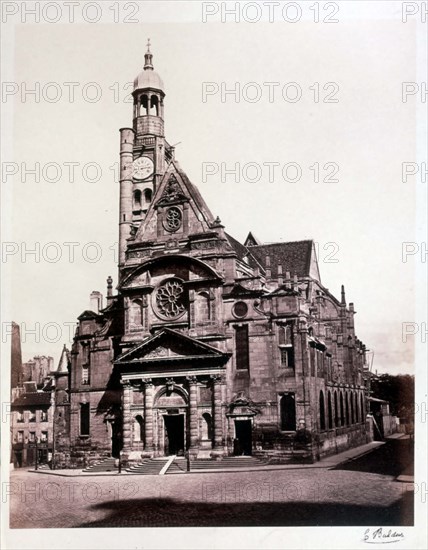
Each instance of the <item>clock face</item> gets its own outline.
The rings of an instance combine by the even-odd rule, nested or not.
[[[154,169],[154,165],[152,160],[148,157],[142,156],[133,161],[133,177],[139,180],[143,180],[149,177],[153,173]]]

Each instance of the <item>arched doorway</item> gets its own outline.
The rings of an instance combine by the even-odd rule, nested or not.
[[[163,416],[165,429],[165,444],[164,442],[165,455],[184,455],[185,445],[184,415],[185,414],[167,414]]]
[[[171,384],[161,389],[158,394],[155,400],[155,406],[157,409],[157,442],[159,449],[159,454],[164,456],[177,455],[183,455],[188,446],[187,441],[187,436],[188,430],[186,429],[187,415],[187,395],[181,387]]]

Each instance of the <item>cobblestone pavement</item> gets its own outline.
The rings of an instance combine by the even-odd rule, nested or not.
[[[296,470],[152,476],[65,477],[21,471],[12,471],[9,485],[3,483],[3,503],[10,502],[10,528],[122,527],[176,526],[272,526],[335,525],[339,526],[378,525],[413,525],[413,493],[406,484],[396,482],[392,476],[354,471],[308,469]]]

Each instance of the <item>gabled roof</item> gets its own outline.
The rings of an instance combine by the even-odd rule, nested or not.
[[[57,374],[64,373],[68,373],[68,368],[70,360],[70,353],[65,344],[64,345],[59,362],[56,372]]]
[[[262,242],[254,236],[252,232],[250,231],[247,236],[245,240],[244,244],[246,247],[260,245],[262,244]]]
[[[258,245],[248,247],[251,252],[262,265],[265,269],[270,268],[272,278],[278,278],[278,265],[282,265],[282,276],[285,277],[287,271],[293,277],[295,273],[299,277],[305,277],[310,276],[313,244],[313,240],[303,240],[305,241],[286,242]],[[270,265],[267,265],[267,257],[269,257]]]
[[[240,261],[243,261],[244,257],[248,257],[248,264],[253,268],[261,267],[259,263],[248,248],[242,244],[229,234],[225,232],[227,238],[229,243]]]
[[[79,321],[84,320],[88,320],[97,318],[100,315],[90,310],[85,310],[78,318]]]

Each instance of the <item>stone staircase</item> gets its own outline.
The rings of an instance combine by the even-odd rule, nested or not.
[[[187,470],[187,463],[186,459],[182,458],[176,458],[171,464],[165,473],[168,475],[171,474],[182,474],[186,472]]]
[[[83,470],[83,473],[91,473],[112,472],[116,472],[119,470],[115,465],[116,458],[110,457],[95,463],[88,467]]]
[[[167,463],[169,459],[167,458],[149,458],[144,460],[140,463],[129,467],[125,471],[131,474],[148,475],[159,475],[162,469]]]
[[[222,459],[223,460],[201,459],[191,460],[191,471],[216,470],[234,470],[265,466],[267,463],[255,457],[249,456],[229,456]]]

